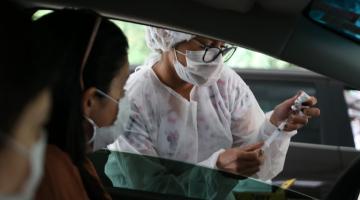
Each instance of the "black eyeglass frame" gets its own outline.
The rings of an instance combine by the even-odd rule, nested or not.
[[[233,46],[228,47],[226,46],[222,48],[216,47],[205,45],[203,45],[205,50],[203,57],[204,58],[202,58],[205,63],[210,63],[217,59],[220,54],[224,57],[224,56],[230,52],[231,53],[229,57],[223,62],[227,62],[234,54],[237,48]],[[212,59],[208,60],[206,60],[206,56],[207,52],[211,49],[216,49],[218,52]]]

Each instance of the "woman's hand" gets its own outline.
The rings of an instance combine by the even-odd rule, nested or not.
[[[291,110],[291,107],[294,103],[297,98],[301,93],[300,91],[298,94],[291,98],[286,100],[277,106],[276,106],[272,115],[270,119],[270,121],[273,125],[278,126],[284,121],[288,119],[287,123],[284,128],[285,131],[290,131],[297,130],[301,128],[307,124],[309,119],[313,117],[316,117],[320,115],[320,109],[312,106],[315,106],[317,102],[316,98],[312,96],[310,98],[307,102],[303,103],[304,107],[302,110],[303,114],[299,113],[295,113],[295,112]]]
[[[247,177],[251,176],[258,172],[260,168],[264,161],[264,157],[261,148],[263,145],[263,143],[259,143],[251,145],[244,147],[237,147],[229,149],[220,154],[217,163],[217,167],[221,170],[238,175],[241,175]]]

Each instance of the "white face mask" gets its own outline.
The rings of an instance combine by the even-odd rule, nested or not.
[[[126,124],[130,117],[130,104],[129,100],[127,96],[124,96],[124,97],[120,99],[118,106],[118,114],[116,119],[113,125],[105,127],[98,128],[97,131],[97,135],[94,142],[94,151],[98,150],[99,149],[106,148],[106,146],[112,143],[123,133],[124,133]]]
[[[92,125],[93,129],[93,133],[91,138],[89,139],[88,144],[89,144],[93,143],[97,135],[98,129],[100,128],[96,125],[95,121],[90,118],[84,116],[85,119]],[[119,104],[119,102],[115,99],[104,92],[98,89],[96,89],[97,92],[110,100],[117,104]]]
[[[93,120],[89,118],[85,118],[93,127],[93,134],[91,138],[88,142],[89,144],[93,142],[93,151],[95,151],[99,149],[104,148],[109,144],[115,141],[119,134],[120,135],[123,130],[125,122],[125,120],[128,120],[130,115],[130,105],[128,97],[126,95],[118,101],[113,98],[105,93],[99,90],[98,91],[98,92],[111,100],[115,103],[118,104],[118,111],[117,116],[113,124],[109,126],[103,127],[98,127],[94,121]]]
[[[183,53],[174,49],[175,56],[174,65],[175,70],[180,78],[185,81],[194,85],[199,86],[208,86],[216,82],[220,77],[224,66],[223,61],[222,55],[220,55],[213,61],[209,63],[205,63],[203,60],[203,56],[206,51],[186,51],[186,54]],[[177,59],[176,52],[181,54],[185,56],[187,65],[186,67],[181,64]],[[211,54],[215,54],[218,52],[211,52],[211,50],[208,50],[207,55],[211,56]]]
[[[10,142],[14,145],[13,146],[19,153],[23,155],[29,160],[31,169],[30,170],[30,174],[28,178],[24,184],[20,193],[12,195],[8,195],[0,194],[0,200],[29,200],[33,198],[39,184],[41,180],[43,175],[44,161],[46,146],[46,135],[47,134],[43,133],[38,141],[29,149],[26,148],[19,144],[14,141]]]

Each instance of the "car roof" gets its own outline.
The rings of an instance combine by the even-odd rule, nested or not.
[[[261,0],[257,1],[251,0],[238,1],[234,0],[170,0],[70,0],[17,0],[26,7],[59,8],[67,7],[92,9],[105,16],[145,24],[150,24],[161,27],[171,27],[176,30],[184,31],[219,39],[253,50],[263,53],[339,80],[356,88],[360,88],[360,48],[359,44],[317,24],[306,17],[303,13],[310,0],[293,0],[288,2],[280,0]]]

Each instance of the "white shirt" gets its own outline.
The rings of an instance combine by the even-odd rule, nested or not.
[[[159,80],[151,67],[155,63],[148,63],[130,76],[125,88],[131,104],[130,119],[125,128],[125,132],[112,144],[107,147],[111,150],[138,153],[197,164],[216,169],[216,162],[220,153],[229,148],[243,146],[266,140],[276,129],[265,116],[250,89],[236,73],[229,68],[225,67],[219,80],[215,83],[207,87],[200,87],[194,86],[191,92],[189,101],[164,84]],[[297,131],[281,134],[265,151],[265,161],[260,171],[255,177],[265,180],[271,179],[282,171],[290,139]]]

